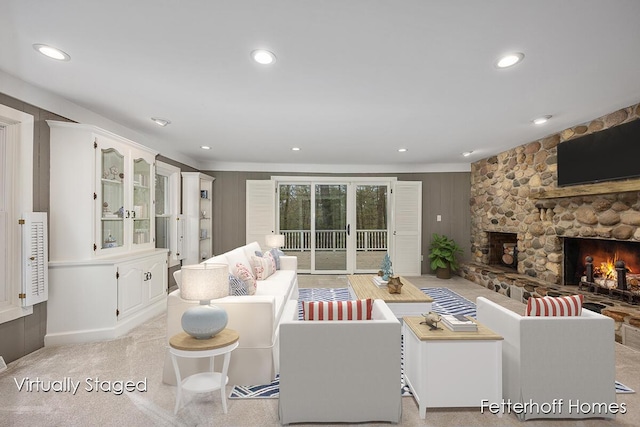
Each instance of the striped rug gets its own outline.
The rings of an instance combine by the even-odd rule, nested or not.
[[[462,314],[475,317],[475,304],[447,288],[422,288],[421,290],[433,298],[432,310],[440,314]],[[345,301],[350,299],[348,288],[303,288],[299,290],[299,303],[298,310],[299,318],[302,318],[302,301]],[[279,394],[279,378],[276,374],[276,378],[269,384],[245,386],[234,385],[229,397],[231,399],[270,398],[278,398]],[[409,388],[404,383],[404,379],[401,368],[401,376],[400,383],[402,395],[407,396],[411,395]],[[403,346],[401,348],[403,352]]]
[[[476,305],[448,288],[420,288],[423,292],[433,298],[432,310],[440,314],[460,314],[476,317]],[[230,394],[229,399],[279,398],[279,376],[277,375],[271,383],[262,385],[242,386],[235,385]],[[348,288],[304,288],[299,290],[299,301],[345,301],[350,299]],[[401,362],[401,377],[400,382],[402,396],[412,396],[411,392],[404,382],[403,367]],[[616,393],[635,393],[635,391],[616,380]],[[302,318],[302,305],[298,304],[299,318]],[[401,360],[403,360],[404,348],[401,344]]]

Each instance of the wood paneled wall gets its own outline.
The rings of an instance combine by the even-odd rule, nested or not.
[[[469,207],[470,189],[470,172],[453,172],[451,173],[411,173],[389,174],[308,174],[315,176],[350,176],[354,177],[393,176],[403,181],[422,181],[423,201],[422,220],[422,251],[424,258],[422,265],[422,274],[431,273],[427,256],[432,233],[445,234],[453,238],[465,250],[462,259],[468,259],[470,254],[470,211]],[[225,171],[203,171],[216,178],[213,185],[213,218],[214,254],[219,254],[245,244],[246,210],[246,181],[268,179],[273,175],[282,176],[302,176],[306,174],[293,173],[247,172]],[[436,215],[441,215],[442,220],[438,223]]]
[[[49,212],[49,155],[50,151],[49,136],[49,128],[45,120],[70,121],[65,118],[10,97],[0,93],[0,104],[5,105],[14,109],[33,115],[34,119],[33,172],[33,212]],[[33,306],[33,314],[11,321],[0,324],[0,354],[7,363],[11,362],[44,346],[44,337],[46,333],[47,309],[47,302]]]

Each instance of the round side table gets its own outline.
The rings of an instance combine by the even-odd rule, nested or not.
[[[178,412],[181,402],[183,390],[198,393],[205,393],[220,389],[223,411],[227,414],[226,393],[225,387],[228,381],[227,375],[231,352],[238,347],[239,334],[234,330],[230,329],[225,329],[209,339],[196,339],[184,332],[178,333],[170,338],[170,352],[177,382],[176,404],[174,413]],[[177,357],[190,358],[210,358],[210,372],[197,373],[181,380]],[[223,367],[222,372],[214,372],[214,357],[224,355]]]

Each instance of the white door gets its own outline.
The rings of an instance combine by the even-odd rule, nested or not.
[[[392,248],[391,255],[394,275],[417,276],[421,275],[421,242],[422,182],[404,181],[396,181],[393,186],[392,199],[393,206],[392,211]]]
[[[257,241],[262,249],[267,248],[265,240],[265,235],[275,233],[276,229],[276,185],[275,181],[269,180],[246,180],[246,243]]]

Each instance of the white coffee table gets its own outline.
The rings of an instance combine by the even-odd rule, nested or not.
[[[442,330],[430,330],[429,326],[421,324],[424,317],[403,317],[404,357],[404,378],[418,404],[420,417],[426,418],[426,407],[475,407],[480,408],[482,399],[492,403],[500,403],[502,399],[502,337],[478,323],[478,332],[454,332],[441,325]]]

